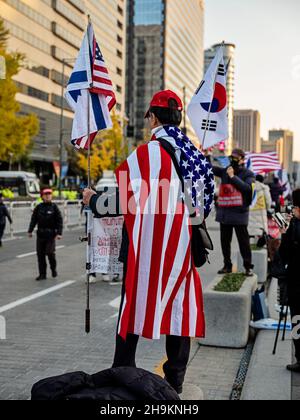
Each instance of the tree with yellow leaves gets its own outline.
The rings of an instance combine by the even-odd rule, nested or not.
[[[4,57],[6,66],[6,78],[0,81],[0,160],[7,162],[11,160],[14,162],[18,162],[23,158],[27,156],[30,151],[32,138],[38,133],[39,127],[38,118],[34,115],[21,116],[17,114],[20,110],[20,106],[15,98],[17,91],[17,87],[12,78],[19,72],[25,58],[23,54],[17,53],[7,53],[7,40],[10,33],[5,29],[3,20],[0,19],[0,56]]]
[[[91,148],[91,178],[95,183],[100,178],[104,170],[115,170],[120,163],[126,158],[126,147],[124,147],[123,142],[122,124],[118,115],[114,113],[112,116],[112,121],[113,125],[111,129],[105,130],[100,132],[94,141]],[[78,152],[78,159],[77,163],[79,168],[87,175],[88,165],[88,157],[86,151],[82,151]]]

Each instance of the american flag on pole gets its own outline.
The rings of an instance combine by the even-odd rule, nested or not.
[[[162,137],[173,144],[175,136],[179,140],[181,136],[180,132],[172,134],[170,126],[167,130],[163,129],[155,134],[155,139],[137,149],[116,171],[120,192],[121,205],[129,238],[129,247],[128,262],[125,282],[126,288],[118,328],[119,334],[125,339],[128,333],[131,333],[152,339],[159,339],[161,335],[170,335],[190,337],[204,337],[205,325],[201,281],[193,260],[191,249],[192,228],[189,222],[189,210],[181,198],[181,183],[169,154],[161,146],[158,140]],[[188,155],[194,162],[192,167],[206,168],[207,176],[204,176],[204,193],[208,194],[208,187],[213,190],[209,164],[200,152],[198,156]],[[189,140],[185,147],[189,146]]]
[[[256,174],[268,173],[281,170],[282,168],[276,152],[266,152],[264,153],[246,153],[246,157],[247,167]]]
[[[72,131],[72,144],[79,149],[88,149],[99,131],[112,127],[112,123],[110,115],[110,111],[116,103],[115,95],[105,62],[99,46],[96,40],[92,24],[89,22],[74,68],[67,86],[65,97],[71,107],[75,113]],[[88,114],[91,120],[88,123]]]

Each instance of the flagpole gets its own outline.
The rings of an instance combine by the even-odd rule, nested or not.
[[[90,279],[91,261],[90,257],[91,237],[91,232],[90,228],[91,220],[91,210],[89,207],[87,210],[87,255],[86,270],[87,276],[86,282],[87,286],[86,295],[86,301],[85,324],[85,331],[88,335],[90,332]],[[90,130],[90,95],[88,89],[87,96],[87,127],[88,149],[88,158],[87,156],[88,164],[87,172],[88,180],[88,188],[91,189],[91,153]],[[87,35],[88,41],[88,45],[90,45],[89,34],[89,24],[88,26]],[[91,21],[90,15],[88,15],[88,25]],[[90,89],[92,86],[91,82]]]
[[[202,150],[206,150],[204,148],[206,137],[207,132],[209,127],[209,120],[211,113],[213,102],[215,90],[217,76],[218,74],[220,63],[219,66],[218,65],[217,70],[214,78],[213,91],[213,96],[211,101],[210,102],[208,113],[208,117],[207,117],[205,129],[203,139],[202,146]],[[225,41],[222,42],[222,47],[220,48],[223,48],[225,44]]]

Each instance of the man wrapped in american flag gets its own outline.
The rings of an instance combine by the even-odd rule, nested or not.
[[[204,219],[208,216],[212,207],[214,192],[214,180],[212,168],[208,161],[179,128],[182,120],[182,101],[173,91],[162,91],[154,95],[145,118],[148,118],[153,135],[149,143],[138,147],[116,171],[119,188],[119,193],[115,198],[118,202],[113,206],[109,205],[112,197],[105,195],[99,196],[91,190],[84,190],[84,203],[90,206],[96,217],[119,216],[119,202],[125,222],[120,259],[124,264],[124,274],[122,296],[116,342],[116,347],[113,367],[128,366],[135,367],[135,356],[139,336],[151,339],[159,339],[161,335],[166,335],[167,362],[163,365],[166,379],[178,393],[181,393],[190,352],[190,337],[205,337],[205,325],[201,281],[195,265],[192,250],[192,229],[190,221],[191,211],[186,201],[191,201],[193,209]],[[177,164],[163,145],[164,140],[172,147]],[[115,207],[114,213],[109,209]]]

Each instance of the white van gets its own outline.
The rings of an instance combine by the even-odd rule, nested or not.
[[[5,189],[10,189],[14,193],[15,197],[28,197],[35,198],[39,197],[40,193],[40,185],[37,176],[33,173],[21,171],[0,171],[0,190]]]
[[[98,182],[96,186],[96,191],[99,192],[103,192],[107,189],[115,188],[118,186],[115,174],[114,175],[114,171],[106,170],[104,171],[103,172],[103,176]]]

